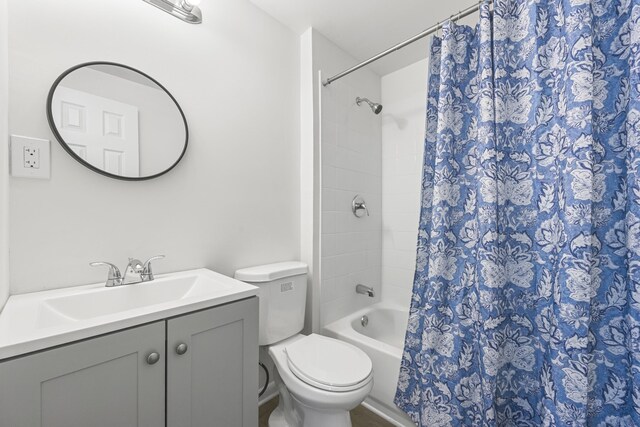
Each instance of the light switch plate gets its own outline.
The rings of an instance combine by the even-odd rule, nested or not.
[[[47,140],[16,135],[11,135],[11,176],[16,177],[39,179],[50,179],[50,141]]]

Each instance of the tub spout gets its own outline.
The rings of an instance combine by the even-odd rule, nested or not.
[[[375,293],[373,288],[360,284],[359,283],[356,287],[356,293],[366,295],[369,297],[375,297]]]

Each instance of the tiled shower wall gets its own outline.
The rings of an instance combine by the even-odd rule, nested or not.
[[[357,96],[370,98],[374,102],[380,102],[380,77],[367,70],[362,70],[355,78],[348,77],[321,89],[321,161],[322,165],[321,192],[322,221],[321,226],[321,324],[326,324],[379,300],[381,291],[382,190],[381,117],[375,115],[367,105],[357,106],[355,100]],[[339,71],[356,62],[324,37],[319,35],[314,42],[316,60],[325,59],[322,68],[330,73]],[[351,210],[352,199],[358,194],[364,197],[371,216],[356,219]],[[375,298],[355,294],[355,288],[358,283],[373,287],[377,293]]]
[[[370,71],[362,70],[320,89],[321,117],[321,210],[321,324],[324,325],[380,300],[409,307],[415,266],[416,239],[420,210],[422,168],[426,110],[427,59],[380,78]],[[319,33],[314,33],[314,60],[324,72],[336,72],[356,62]],[[371,216],[357,220],[351,212],[351,201],[357,193],[366,199]],[[382,102],[384,109],[381,115],[375,116],[367,106],[358,107],[355,103],[356,96],[369,98],[375,102]],[[355,286],[359,283],[374,287],[376,295],[374,299],[355,294]]]
[[[383,300],[401,305],[406,308],[410,302],[415,265],[417,233],[420,210],[422,169],[424,145],[428,61],[424,60],[382,77],[382,100],[384,107],[382,127],[382,148],[383,176],[382,184],[383,204],[383,239],[382,278]]]

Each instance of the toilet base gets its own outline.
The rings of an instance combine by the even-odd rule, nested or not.
[[[305,405],[293,396],[294,404],[297,408],[297,413],[302,414],[302,427],[324,427],[328,426],[337,427],[352,427],[350,412],[345,410],[328,411],[324,410],[319,410]]]
[[[278,405],[270,415],[268,423],[269,427],[301,427],[303,424],[301,418],[296,409],[291,395],[284,384],[277,369],[274,372],[274,379],[279,393],[279,401]]]
[[[276,407],[278,408],[274,409],[269,418],[268,422],[268,426],[271,427],[290,427],[289,423],[285,420],[284,414],[280,407]]]
[[[269,427],[352,427],[350,412],[343,409],[341,410],[330,411],[313,408],[303,403],[289,392],[276,369],[274,378],[279,392],[279,403],[277,408],[271,413],[268,423]]]
[[[268,423],[269,427],[325,427],[329,426],[334,427],[352,427],[350,413],[346,411],[342,411],[337,413],[330,413],[323,411],[318,411],[303,405],[296,400],[295,405],[302,405],[297,408],[296,413],[302,415],[301,419],[294,417],[288,422],[285,416],[285,409],[280,405],[271,413]]]

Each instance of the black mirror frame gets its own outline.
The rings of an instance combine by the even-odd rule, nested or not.
[[[91,170],[107,177],[119,180],[130,181],[145,181],[159,177],[167,173],[177,166],[184,156],[186,152],[189,140],[189,130],[185,114],[175,98],[165,87],[152,77],[145,73],[132,67],[122,64],[105,61],[93,61],[79,64],[70,68],[64,72],[56,79],[51,88],[47,97],[46,113],[49,125],[57,140],[65,151],[74,159],[81,164]],[[129,177],[121,176],[109,173],[92,165],[81,158],[69,147],[60,134],[55,124],[51,107],[54,93],[61,81],[68,75],[76,70],[93,65],[108,65],[120,67],[133,71],[147,78],[154,83],[167,94],[174,103],[178,110],[182,118],[185,128],[185,138],[184,147],[178,159],[169,167],[163,171],[153,175],[141,177]]]

